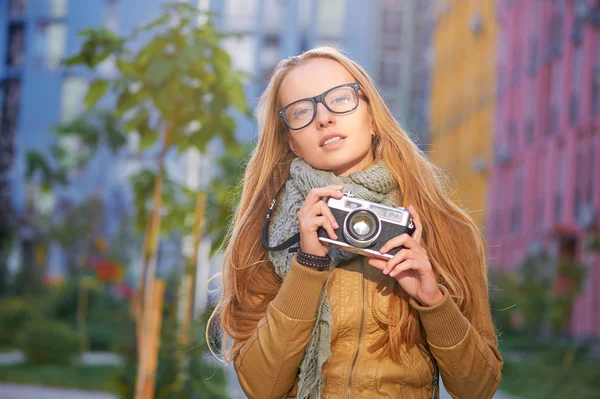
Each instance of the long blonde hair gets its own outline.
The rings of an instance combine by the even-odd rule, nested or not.
[[[428,159],[393,117],[371,79],[362,67],[334,48],[320,47],[280,61],[258,103],[258,142],[246,167],[241,198],[227,242],[222,269],[223,294],[210,320],[218,317],[224,333],[222,352],[229,362],[255,330],[259,321],[265,314],[267,306],[275,297],[282,283],[261,244],[260,233],[266,212],[278,189],[288,179],[290,162],[295,158],[287,143],[286,129],[277,113],[279,106],[278,93],[283,80],[291,69],[312,59],[323,58],[335,60],[347,69],[360,85],[367,99],[377,137],[373,150],[376,161],[384,160],[399,183],[403,207],[412,203],[419,212],[424,227],[422,244],[426,249],[435,273],[456,301],[463,314],[469,318],[477,296],[472,291],[481,278],[487,285],[484,244],[479,230],[467,213],[451,201],[446,192],[446,175]],[[374,309],[377,320],[387,327],[383,338],[372,346],[371,350],[383,349],[383,353],[398,361],[403,344],[408,348],[424,342],[417,313],[408,303],[408,297],[394,280],[395,288],[387,311]]]

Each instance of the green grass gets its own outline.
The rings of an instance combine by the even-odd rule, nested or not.
[[[507,352],[505,356],[505,362],[500,390],[504,391],[524,399],[580,399],[597,398],[600,391],[600,359],[593,358],[584,347],[578,348],[569,348],[554,346],[546,346],[541,348],[536,344],[532,349],[522,348],[516,352],[523,356],[523,360],[517,360]]]
[[[0,381],[20,384],[49,386],[93,391],[116,392],[115,379],[119,371],[119,366],[111,366],[107,365],[99,366],[87,366],[83,365],[63,366],[38,366],[23,364],[22,365],[0,366]]]

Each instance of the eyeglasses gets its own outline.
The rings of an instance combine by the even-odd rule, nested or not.
[[[315,97],[302,99],[293,102],[281,108],[278,112],[284,121],[287,127],[292,130],[300,130],[311,124],[315,118],[317,103],[321,103],[331,112],[335,114],[344,114],[352,111],[358,107],[359,101],[359,96],[358,91],[361,85],[355,82],[341,85],[334,87]]]

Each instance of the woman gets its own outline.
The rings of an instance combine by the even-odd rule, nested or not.
[[[250,398],[341,398],[429,398],[438,396],[437,369],[441,374],[447,391],[456,398],[492,398],[500,380],[502,364],[489,309],[484,248],[479,231],[469,216],[450,200],[442,188],[440,171],[427,159],[394,119],[368,75],[361,67],[333,48],[318,48],[279,62],[258,106],[259,141],[246,169],[242,196],[226,251],[223,269],[223,295],[214,315],[218,316],[225,333],[226,360],[232,360],[242,388]],[[322,227],[333,240],[340,230],[324,198],[341,198],[348,189],[364,200],[408,208],[416,229],[412,236],[404,234],[391,239],[380,250],[381,254],[401,246],[405,247],[390,259],[368,258],[329,247],[317,238],[317,230]],[[299,251],[268,251],[262,246],[260,234],[269,206],[285,183],[269,227],[269,245],[277,244],[300,232]]]

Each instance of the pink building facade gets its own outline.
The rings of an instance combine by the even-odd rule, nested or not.
[[[600,255],[586,250],[586,241],[599,230],[600,198],[600,0],[541,0],[519,1],[498,1],[499,45],[498,90],[494,138],[494,158],[489,168],[490,188],[484,233],[488,242],[491,266],[512,269],[518,266],[525,256],[543,249],[552,255],[573,257],[589,266],[582,293],[576,301],[570,331],[579,337],[600,338]]]

